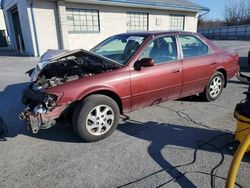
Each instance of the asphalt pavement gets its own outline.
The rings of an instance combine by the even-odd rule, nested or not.
[[[232,141],[236,122],[233,116],[235,105],[244,98],[243,92],[249,87],[235,79],[229,81],[228,86],[218,100],[214,102],[203,102],[197,97],[186,98],[142,109],[128,114],[129,120],[121,118],[120,125],[113,135],[106,139],[95,143],[84,143],[74,132],[71,125],[60,122],[54,127],[47,130],[43,130],[36,135],[30,133],[23,122],[18,119],[18,114],[24,109],[20,102],[21,91],[30,80],[24,73],[36,65],[37,58],[0,56],[0,115],[8,129],[8,135],[0,139],[0,187],[91,187],[182,187],[203,187],[224,187],[227,174],[232,158],[233,151],[229,151],[225,146]],[[246,72],[248,67],[246,60],[247,52],[250,48],[250,41],[214,41],[224,48],[234,47],[238,49],[242,60],[241,65]],[[237,181],[242,187],[249,187],[250,181],[250,159],[248,154],[242,163]]]

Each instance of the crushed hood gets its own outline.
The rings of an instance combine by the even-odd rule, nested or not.
[[[72,56],[81,56],[83,57],[88,56],[92,56],[104,61],[101,61],[109,67],[118,68],[125,66],[117,62],[103,56],[96,54],[92,52],[81,49],[78,50],[71,51],[65,50],[49,50],[42,55],[40,60],[37,65],[36,68],[31,71],[26,72],[29,73],[32,82],[36,81],[38,79],[39,75],[41,72],[48,64],[55,63],[61,59],[66,58]]]

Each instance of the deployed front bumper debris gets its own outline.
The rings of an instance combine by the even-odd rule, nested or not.
[[[30,130],[34,133],[39,133],[37,132],[41,129],[47,129],[55,125],[56,121],[55,119],[56,119],[60,116],[67,106],[56,106],[56,103],[58,96],[50,94],[45,93],[39,90],[34,89],[34,85],[31,84],[31,85],[26,88],[23,92],[22,102],[26,107],[25,111],[20,114],[19,117],[22,120],[26,121]]]
[[[42,111],[36,111],[36,113],[30,111],[26,111],[20,114],[19,117],[21,120],[25,120],[27,123],[29,129],[35,134],[41,129],[47,129],[55,125],[56,124],[56,120],[55,119],[59,118],[62,112],[65,110],[66,106],[59,106],[61,107],[57,107],[50,112],[51,111],[47,111],[44,109],[39,109]]]

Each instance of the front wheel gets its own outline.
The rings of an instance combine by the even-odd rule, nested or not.
[[[209,81],[208,85],[206,86],[205,91],[200,95],[207,101],[213,101],[217,99],[221,94],[223,90],[225,84],[225,80],[224,75],[220,72],[215,72],[214,74]]]
[[[114,100],[109,97],[102,95],[92,95],[83,100],[76,108],[74,112],[73,119],[73,125],[74,129],[81,138],[88,142],[92,142],[101,140],[107,137],[112,134],[118,125],[120,114],[119,108],[117,104]]]

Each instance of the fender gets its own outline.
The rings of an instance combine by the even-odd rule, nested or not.
[[[114,93],[118,96],[119,96],[118,92],[112,87],[108,85],[96,85],[96,86],[88,88],[87,90],[82,91],[78,97],[77,98],[81,100],[85,98],[87,96],[93,93],[95,93],[99,91],[109,91]]]

